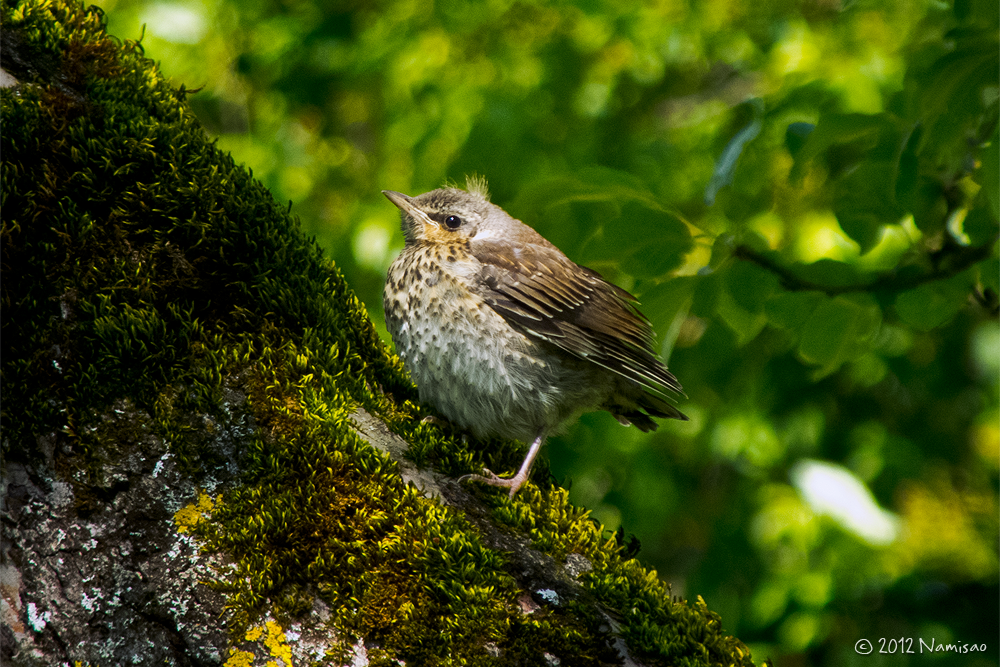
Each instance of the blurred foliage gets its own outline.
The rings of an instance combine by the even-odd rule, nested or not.
[[[938,664],[996,665],[1000,440],[1000,329],[998,325],[1000,182],[998,19],[995,0],[855,0],[661,2],[458,0],[315,1],[103,0],[111,35],[137,39],[175,83],[202,88],[190,101],[207,129],[298,215],[342,269],[381,329],[381,287],[385,269],[403,243],[395,209],[378,194],[382,187],[417,194],[473,172],[489,177],[494,201],[537,229],[575,259],[637,294],[661,337],[662,351],[688,392],[680,407],[692,418],[647,435],[623,429],[604,413],[588,415],[548,447],[553,472],[611,530],[622,526],[642,542],[640,557],[688,597],[702,595],[732,632],[780,664],[869,664],[853,648],[860,638],[907,637],[988,645],[988,654],[938,655]],[[906,664],[923,658],[881,655],[882,664]]]

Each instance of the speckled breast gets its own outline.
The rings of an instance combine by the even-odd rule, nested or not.
[[[462,265],[462,259],[447,260],[443,270],[434,249],[425,252],[407,247],[389,269],[384,295],[386,323],[397,350],[417,385],[421,400],[430,404],[454,422],[480,436],[496,435],[528,440],[555,427],[586,404],[598,405],[609,389],[594,385],[594,374],[585,363],[568,362],[549,352],[543,345],[516,330],[464,285],[474,266]]]

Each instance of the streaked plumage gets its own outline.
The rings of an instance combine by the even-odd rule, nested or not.
[[[598,273],[574,263],[542,236],[489,202],[484,183],[470,182],[468,191],[447,187],[415,197],[383,191],[400,208],[406,245],[389,270],[384,296],[387,327],[425,402],[477,436],[509,436],[533,443],[519,473],[508,481],[486,471],[475,479],[510,488],[512,496],[526,479],[535,455],[546,436],[563,422],[586,410],[605,409],[622,422],[649,432],[658,426],[650,417],[686,419],[667,399],[682,387],[653,352],[653,332],[647,319],[636,309],[634,296],[604,280]]]

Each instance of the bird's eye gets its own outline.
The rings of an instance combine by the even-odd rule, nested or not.
[[[450,230],[455,230],[462,225],[462,220],[457,216],[451,215],[446,218],[444,222],[446,227]]]

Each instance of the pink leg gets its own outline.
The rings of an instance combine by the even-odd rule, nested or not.
[[[510,489],[509,497],[513,498],[528,477],[534,461],[545,439],[544,433],[540,433],[532,443],[526,456],[517,474],[508,479],[499,477],[488,469],[484,469],[482,475],[466,475],[460,478],[459,482],[468,480],[481,482],[486,484]]]

